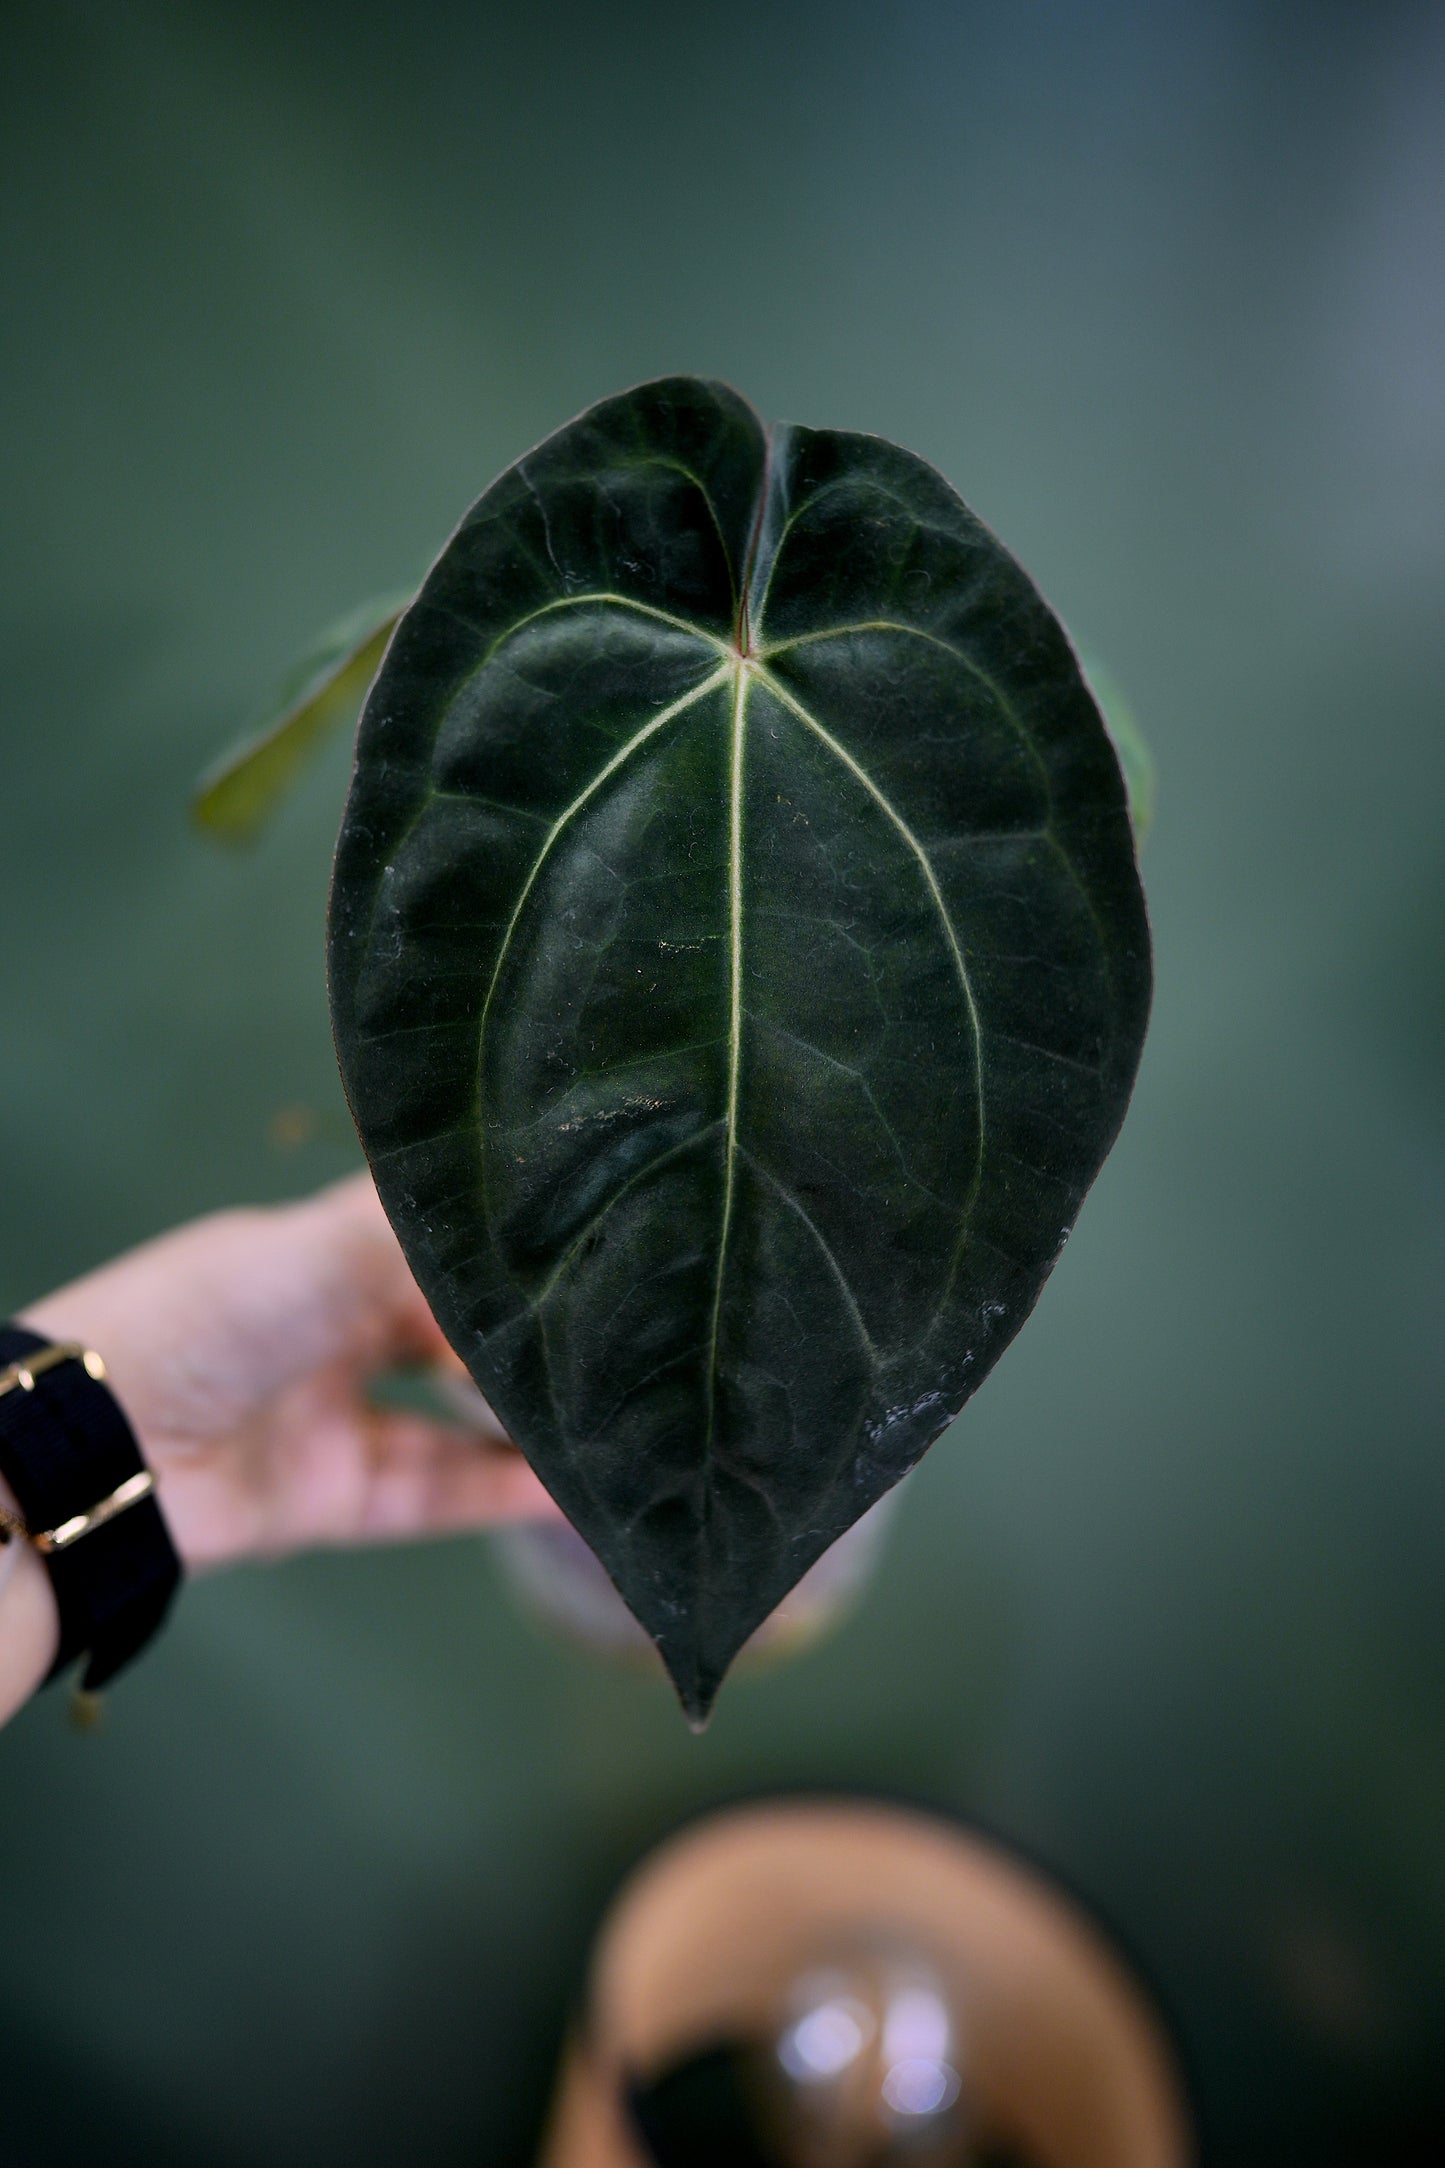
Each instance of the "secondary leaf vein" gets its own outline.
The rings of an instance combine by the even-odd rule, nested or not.
[[[720,686],[729,673],[725,666],[650,719],[610,758],[586,786],[554,820],[518,894],[500,944],[482,1008],[477,1035],[477,1064],[479,1077],[489,1015],[511,940],[536,881],[555,843],[571,822],[607,780],[645,743],[672,720]]]
[[[964,958],[962,948],[931,863],[921,843],[891,801],[858,760],[769,672],[759,665],[759,674],[770,692],[812,732],[867,791],[912,852],[920,868],[947,939],[969,1018],[975,1053],[978,1141],[976,1166],[962,1215],[967,1222],[982,1176],[985,1136],[985,1099],[983,1077],[983,1042],[981,1021]]]

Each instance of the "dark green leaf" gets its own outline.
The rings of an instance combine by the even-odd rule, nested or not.
[[[874,437],[762,426],[725,387],[676,378],[595,407],[501,477],[466,517],[399,628],[363,716],[331,900],[331,994],[342,1072],[380,1191],[423,1289],[478,1382],[660,1647],[691,1717],[705,1715],[732,1656],[816,1556],[906,1471],[961,1407],[1027,1316],[1123,1117],[1150,998],[1149,939],[1119,765],[1064,634],[1022,571],[932,468]]]
[[[321,743],[332,732],[355,717],[383,655],[393,627],[413,596],[409,593],[378,598],[361,606],[325,632],[310,652],[294,666],[243,739],[209,770],[198,785],[192,811],[198,824],[212,834],[232,842],[250,842]]]

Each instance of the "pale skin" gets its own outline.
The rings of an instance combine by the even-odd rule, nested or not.
[[[557,1509],[499,1426],[466,1428],[368,1404],[367,1383],[390,1364],[417,1362],[460,1368],[413,1280],[367,1176],[361,1175],[289,1206],[225,1211],[166,1234],[31,1305],[16,1320],[52,1341],[78,1341],[98,1351],[157,1483],[158,1500],[188,1573],[314,1547],[421,1538],[553,1515]],[[19,1541],[0,1551],[0,1724],[31,1696],[54,1660],[58,1626],[48,1575],[39,1555]],[[0,1481],[0,1505],[13,1512],[15,1503]]]

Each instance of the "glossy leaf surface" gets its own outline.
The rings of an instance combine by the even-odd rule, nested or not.
[[[692,1718],[706,1714],[731,1657],[812,1560],[909,1468],[961,1407],[1028,1314],[1123,1116],[1145,1030],[1150,974],[1147,930],[1120,767],[1064,634],[1026,576],[933,469],[879,438],[762,425],[728,389],[674,378],[595,407],[504,474],[467,515],[399,627],[364,713],[332,892],[330,993],[343,1076],[380,1191],[424,1291],[481,1387],[657,1642]]]
[[[250,843],[319,747],[332,733],[355,718],[381,660],[394,625],[412,597],[408,594],[382,597],[362,605],[319,637],[313,649],[293,667],[245,736],[212,767],[198,784],[192,812],[199,827],[228,842]]]

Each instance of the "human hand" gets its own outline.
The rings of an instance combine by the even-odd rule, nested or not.
[[[368,1176],[362,1174],[293,1205],[221,1212],[160,1237],[30,1307],[19,1321],[51,1340],[76,1340],[98,1349],[156,1480],[159,1500],[183,1562],[193,1571],[245,1556],[282,1554],[310,1546],[417,1537],[553,1513],[558,1510],[493,1417],[485,1432],[368,1405],[366,1386],[384,1367],[397,1362],[435,1363],[465,1376],[412,1278]]]
[[[410,1274],[368,1177],[362,1174],[294,1205],[222,1212],[161,1236],[27,1308],[19,1321],[51,1340],[76,1340],[98,1349],[156,1480],[158,1500],[183,1561],[193,1571],[245,1557],[274,1556],[306,1547],[411,1538],[554,1514],[558,1510],[493,1418],[488,1430],[443,1424],[414,1413],[370,1407],[365,1388],[378,1371],[395,1362],[434,1363],[464,1375]],[[49,1603],[48,1581],[32,1554],[28,1642],[39,1648],[37,1602]]]

